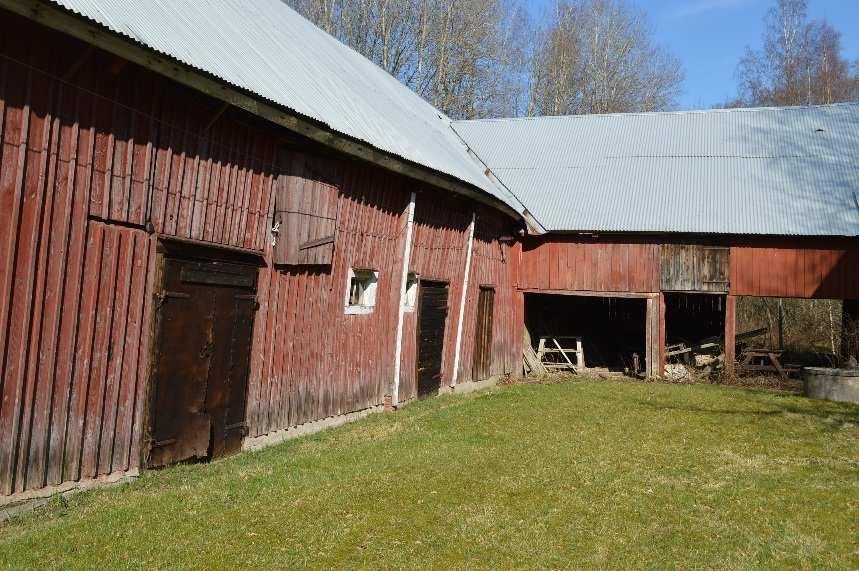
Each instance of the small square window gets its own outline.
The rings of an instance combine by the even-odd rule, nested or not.
[[[378,271],[362,269],[350,269],[348,276],[346,297],[345,302],[345,314],[362,314],[371,313],[375,304],[378,279]]]
[[[407,276],[406,287],[403,305],[404,310],[408,312],[414,311],[416,302],[418,281],[416,273],[410,272]]]

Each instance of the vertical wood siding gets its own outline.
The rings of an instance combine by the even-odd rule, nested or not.
[[[518,375],[521,369],[523,342],[524,314],[524,299],[522,293],[518,291],[520,244],[497,241],[499,236],[515,236],[515,227],[502,216],[487,209],[480,208],[477,215],[472,255],[471,272],[463,322],[463,336],[458,383],[475,380],[472,369],[477,318],[477,306],[480,286],[490,286],[496,288],[493,312],[492,357],[490,372],[492,376],[507,374]]]
[[[0,495],[139,468],[148,369],[157,241],[174,237],[258,251],[262,260],[252,352],[247,417],[252,436],[380,404],[391,386],[407,202],[415,182],[373,166],[335,158],[319,159],[337,185],[335,254],[332,265],[273,266],[270,232],[279,151],[290,136],[130,64],[14,16],[3,14],[0,42],[0,264]],[[476,205],[433,188],[419,188],[411,268],[425,277],[449,282],[451,303],[458,303],[462,285],[468,224]],[[510,371],[518,360],[511,347],[516,316],[509,311],[518,297],[511,287],[514,266],[510,245],[499,245],[485,224],[495,213],[480,213],[463,343],[463,379],[468,379],[477,284],[497,285],[493,373]],[[367,268],[379,271],[376,308],[368,316],[343,314],[349,268]],[[457,311],[451,311],[445,337],[445,379],[451,379]],[[407,319],[403,370],[414,383],[414,322]]]
[[[753,240],[740,240],[731,247],[730,262],[731,295],[845,299],[859,299],[859,239],[811,239],[761,238]]]
[[[634,238],[599,238],[552,236],[526,240],[523,248],[521,288],[528,290],[548,290],[622,292],[637,292],[646,293],[659,291],[659,242],[641,241]]]
[[[511,244],[498,241],[499,236],[514,236],[515,227],[507,218],[488,209],[453,197],[442,198],[429,189],[417,196],[412,250],[409,271],[419,274],[422,279],[449,282],[448,302],[449,308],[445,332],[442,368],[442,385],[452,382],[456,335],[468,244],[468,227],[475,212],[475,234],[472,243],[472,258],[463,321],[458,384],[480,379],[472,379],[472,365],[478,294],[480,286],[492,286],[496,288],[492,342],[491,376],[517,372],[521,359],[522,318],[519,314],[525,312],[522,297],[514,286],[518,270],[518,255]],[[417,397],[415,370],[416,358],[416,312],[407,312],[404,317],[400,394],[402,401]]]
[[[447,318],[445,328],[441,375],[443,384],[449,384],[452,376],[459,304],[461,297],[467,250],[468,230],[474,206],[465,201],[443,196],[429,188],[423,188],[416,197],[412,245],[409,271],[417,273],[420,279],[445,282],[449,283]],[[403,343],[400,380],[400,399],[404,401],[417,397],[416,370],[417,310],[404,314],[403,329]]]
[[[0,32],[0,495],[139,468],[143,398],[147,376],[157,236],[188,238],[261,251],[266,247],[278,138],[245,115],[224,113],[217,121],[220,105],[112,56],[3,12]]]
[[[405,180],[376,168],[332,160],[331,168],[342,169],[342,185],[338,198],[337,239],[332,266],[299,266],[267,267],[262,270],[258,295],[261,307],[257,317],[249,392],[248,416],[251,436],[256,436],[321,418],[359,410],[382,403],[385,394],[389,394],[393,372],[394,346],[405,221],[404,214],[408,201]],[[371,314],[345,315],[344,308],[349,268],[371,269],[379,272],[376,306]]]
[[[146,232],[129,226],[109,226],[87,218],[95,187],[102,193],[108,181],[105,158],[115,145],[99,132],[98,114],[105,121],[104,100],[92,92],[58,80],[50,71],[63,65],[63,51],[25,23],[5,19],[0,46],[0,294],[0,495],[136,468],[135,413],[141,392],[146,341],[141,335],[148,317],[147,274],[153,246]],[[136,204],[129,184],[122,191],[126,205]],[[137,215],[136,205],[120,214],[124,222]]]

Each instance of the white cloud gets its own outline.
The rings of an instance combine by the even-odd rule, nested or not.
[[[673,12],[673,16],[677,18],[696,16],[707,12],[735,7],[749,2],[749,0],[691,0],[680,6]]]

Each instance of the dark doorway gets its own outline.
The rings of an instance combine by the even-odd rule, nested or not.
[[[438,393],[441,383],[441,377],[446,321],[448,310],[448,287],[446,283],[427,281],[420,281],[418,312],[417,343],[417,365],[418,397],[421,398]]]
[[[668,362],[676,362],[695,366],[696,354],[719,353],[719,344],[724,339],[725,323],[725,296],[716,294],[667,292],[664,295],[665,305],[666,357]]]
[[[479,380],[491,377],[493,317],[494,299],[495,289],[488,287],[480,287],[477,308],[477,319],[475,332],[472,379]]]
[[[647,363],[647,299],[638,298],[604,297],[567,295],[525,294],[525,319],[532,346],[536,350],[541,339],[580,337],[583,349],[585,365],[584,373],[590,370],[603,370],[633,374],[641,373],[651,363]]]
[[[257,266],[213,260],[185,259],[166,257],[163,266],[163,285],[159,297],[156,319],[156,348],[150,417],[151,441],[148,464],[151,468],[186,460],[220,457],[239,450],[246,430],[245,411],[253,321],[256,308],[255,298]]]

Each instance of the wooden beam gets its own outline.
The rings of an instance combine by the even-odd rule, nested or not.
[[[659,294],[654,293],[636,292],[603,291],[581,290],[535,289],[537,288],[519,288],[519,292],[553,295],[582,296],[589,297],[631,298],[640,299],[653,298]]]
[[[457,327],[455,340],[454,361],[450,387],[456,386],[458,379],[458,373],[460,365],[460,358],[465,307],[467,299],[475,228],[476,215],[472,211],[472,218],[468,230],[467,240],[465,245],[466,253],[462,282],[463,284],[460,299],[457,322]],[[471,379],[474,380],[483,380],[481,379]]]
[[[645,375],[649,378],[660,378],[665,367],[660,365],[660,345],[661,341],[660,332],[660,301],[658,295],[654,295],[647,299],[645,351]]]
[[[517,220],[524,221],[523,216],[507,204],[488,193],[455,178],[391,153],[379,150],[369,144],[333,130],[322,122],[299,114],[291,109],[268,102],[246,90],[231,86],[225,82],[157,52],[84,17],[70,12],[44,0],[0,0],[0,7],[46,26],[67,34],[162,75],[188,87],[270,121],[338,151],[424,183],[459,194],[499,210]]]
[[[205,127],[204,131],[208,132],[219,118],[226,112],[230,105],[229,103],[223,102],[218,108],[213,115]]]
[[[666,306],[664,293],[658,294],[658,339],[657,358],[658,366],[657,377],[663,377],[666,363],[666,352],[665,348],[666,344]]]
[[[62,78],[63,80],[68,81],[73,79],[92,54],[94,50],[93,45],[87,45],[85,49],[80,53],[78,57],[67,69]]]
[[[735,352],[736,344],[736,296],[732,295],[726,296],[725,319],[725,329],[724,333],[725,339],[724,349],[725,357],[724,370],[729,374],[734,374],[736,367],[736,356]]]
[[[329,236],[325,237],[314,240],[308,241],[303,243],[298,246],[298,250],[303,250],[310,249],[324,245],[326,245],[334,242],[335,238],[334,234]]]
[[[411,192],[409,202],[403,213],[405,220],[405,233],[403,239],[403,254],[401,258],[402,262],[397,310],[397,320],[393,369],[393,377],[391,387],[391,404],[395,407],[400,405],[400,395],[399,395],[403,338],[405,303],[412,245],[412,241],[416,196],[416,192]]]

